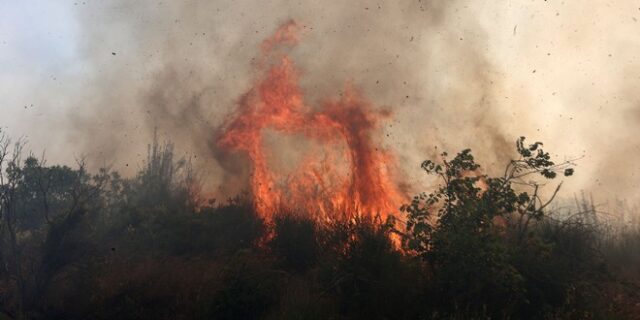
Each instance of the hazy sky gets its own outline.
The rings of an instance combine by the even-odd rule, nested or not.
[[[79,26],[75,16],[73,2],[62,1],[28,0],[22,1],[0,0],[0,127],[15,139],[22,137],[28,140],[31,147],[35,152],[40,152],[45,148],[49,150],[64,146],[62,135],[58,133],[64,129],[66,112],[69,106],[67,95],[73,94],[71,87],[80,83],[83,76],[78,46]]]
[[[123,168],[124,163],[141,161],[140,152],[115,160],[100,152],[143,149],[154,126],[179,140],[200,136],[183,127],[205,116],[208,125],[193,125],[205,131],[233,107],[233,102],[251,83],[251,58],[257,54],[257,44],[284,20],[294,18],[311,28],[294,56],[306,76],[303,86],[312,97],[337,90],[347,81],[355,82],[374,103],[393,109],[395,120],[384,130],[391,135],[385,143],[396,149],[401,163],[410,176],[435,145],[454,151],[467,147],[501,149],[500,145],[521,135],[544,141],[559,159],[585,156],[579,163],[576,177],[567,182],[569,193],[583,188],[634,199],[640,178],[640,144],[636,138],[640,132],[640,2],[628,0],[399,1],[393,4],[381,1],[175,1],[70,1],[0,0],[0,126],[13,137],[25,136],[36,154],[46,150],[51,162],[68,161],[82,153]],[[164,108],[161,113],[151,101],[184,105],[193,99],[197,95],[198,117],[181,117],[187,108]],[[488,156],[488,152],[477,151],[488,163],[503,159],[509,155]],[[159,119],[166,114],[182,119],[178,123]],[[221,170],[212,159],[210,166],[214,172]]]

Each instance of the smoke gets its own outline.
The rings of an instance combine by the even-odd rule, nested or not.
[[[492,65],[479,49],[485,33],[474,18],[452,29],[450,19],[459,8],[456,1],[408,1],[391,4],[367,1],[295,3],[280,1],[264,4],[253,1],[199,1],[164,3],[115,1],[106,3],[90,3],[80,7],[77,15],[82,26],[82,51],[92,69],[89,83],[78,95],[79,99],[70,119],[73,128],[67,136],[96,163],[111,163],[126,170],[145,156],[140,153],[156,128],[162,136],[175,142],[186,153],[194,155],[198,168],[205,171],[211,185],[223,184],[226,192],[237,192],[247,175],[246,164],[217,150],[214,143],[216,129],[233,110],[256,76],[255,60],[259,54],[259,43],[285,21],[295,19],[303,28],[301,43],[290,55],[302,72],[301,84],[310,104],[317,104],[327,97],[339,97],[347,84],[360,89],[371,101],[393,112],[393,119],[386,124],[381,143],[395,152],[407,177],[413,176],[423,158],[435,155],[431,147],[439,144],[458,149],[471,143],[471,136],[492,151],[484,153],[490,159],[502,159],[509,155],[502,128],[493,121],[501,115],[491,102],[494,98],[491,76]],[[447,139],[450,130],[469,133]]]
[[[538,0],[526,4],[516,1],[358,1],[132,1],[87,1],[74,7],[81,31],[78,36],[82,82],[64,94],[74,98],[69,103],[63,143],[99,165],[108,164],[132,174],[145,156],[142,152],[156,129],[161,137],[174,141],[185,154],[190,154],[209,186],[231,194],[241,189],[248,173],[245,161],[219,152],[214,144],[216,131],[254,81],[260,42],[286,20],[295,19],[303,28],[301,43],[289,54],[302,71],[301,85],[312,106],[327,97],[339,97],[347,83],[359,89],[370,101],[393,112],[381,135],[381,144],[395,152],[406,185],[423,186],[427,183],[419,168],[420,162],[445,150],[451,153],[470,146],[488,171],[499,170],[513,154],[513,143],[520,134],[546,143],[560,159],[585,156],[579,163],[577,175],[566,184],[570,192],[584,188],[633,198],[639,166],[635,160],[639,147],[635,141],[640,113],[637,107],[637,55],[640,43],[636,30],[640,11],[629,1],[618,1],[615,5],[597,1],[590,4]]]

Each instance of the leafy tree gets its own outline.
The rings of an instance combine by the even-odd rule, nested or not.
[[[514,234],[517,243],[524,243],[531,220],[540,220],[544,215],[544,209],[558,192],[559,184],[550,200],[542,202],[539,191],[542,184],[523,180],[529,175],[538,174],[546,179],[554,179],[560,171],[566,176],[573,175],[573,170],[568,162],[557,164],[551,161],[549,154],[543,150],[540,141],[525,147],[524,136],[517,140],[516,147],[520,157],[507,165],[504,177],[490,177],[482,173],[469,149],[462,151],[449,161],[447,153],[442,153],[440,162],[428,160],[423,162],[421,166],[427,173],[438,176],[443,184],[431,194],[422,193],[415,197],[411,203],[402,207],[408,218],[404,240],[404,247],[427,261],[431,267],[438,284],[443,304],[453,300],[452,309],[463,307],[478,310],[489,308],[492,315],[502,317],[513,312],[523,300],[525,279],[511,261],[513,248],[506,238]]]
[[[77,236],[77,232],[84,219],[84,214],[94,206],[108,176],[104,169],[94,176],[86,172],[84,162],[78,161],[78,170],[63,166],[44,167],[44,163],[29,155],[23,162],[22,153],[24,143],[20,140],[13,144],[8,137],[0,133],[0,259],[3,269],[0,275],[0,285],[4,288],[9,288],[15,294],[3,300],[3,311],[11,316],[19,319],[35,317],[45,311],[44,300],[47,291],[57,275],[66,267],[78,261],[86,252],[87,246]]]

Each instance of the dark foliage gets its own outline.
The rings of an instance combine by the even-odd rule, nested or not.
[[[570,163],[555,164],[539,142],[526,146],[522,137],[515,146],[520,158],[509,163],[502,178],[485,176],[468,149],[451,159],[443,153],[441,161],[424,161],[422,169],[441,178],[442,185],[432,193],[418,195],[395,221],[350,220],[318,223],[303,212],[284,210],[268,223],[259,218],[246,194],[220,203],[198,201],[198,183],[188,161],[174,159],[171,145],[152,144],[141,172],[131,179],[106,170],[90,175],[80,160],[78,168],[51,166],[32,157],[21,160],[19,144],[12,154],[7,139],[0,138],[0,319],[485,319],[537,319],[634,318],[639,305],[640,237],[637,228],[614,234],[580,220],[556,220],[548,218],[548,206],[558,189],[542,200],[542,183],[531,182],[536,175],[544,181],[574,174]]]
[[[297,215],[287,214],[276,217],[275,222],[273,238],[270,242],[271,248],[280,261],[283,268],[292,270],[296,272],[302,272],[306,271],[317,263],[319,251],[318,244],[316,224],[312,220]]]

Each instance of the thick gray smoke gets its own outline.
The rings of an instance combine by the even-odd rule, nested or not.
[[[494,102],[499,79],[494,79],[495,70],[482,48],[486,33],[473,15],[460,21],[459,10],[465,8],[454,1],[408,1],[391,4],[366,1],[342,3],[321,1],[302,4],[286,2],[193,1],[177,4],[135,2],[109,3],[100,8],[90,7],[79,13],[87,40],[85,49],[97,76],[94,83],[83,94],[83,103],[73,121],[77,130],[71,134],[91,157],[120,162],[142,150],[155,129],[198,158],[199,166],[215,184],[241,178],[247,174],[236,160],[228,161],[217,155],[213,141],[215,129],[232,110],[240,96],[249,89],[256,75],[255,60],[260,55],[259,44],[283,22],[294,18],[302,27],[302,42],[290,54],[302,72],[301,83],[310,105],[339,95],[347,83],[359,88],[376,105],[392,110],[394,118],[385,124],[382,143],[397,152],[402,170],[413,173],[423,158],[437,155],[434,145],[456,148],[481,146],[489,150],[479,152],[494,161],[508,158],[511,137],[506,136],[498,119],[505,117]],[[453,29],[452,19],[461,24]],[[460,133],[450,138],[451,131]]]
[[[633,1],[618,1],[615,5],[600,2],[516,1],[294,1],[194,1],[85,1],[73,8],[81,30],[77,40],[81,55],[79,79],[64,91],[65,116],[37,131],[63,131],[55,136],[57,148],[48,153],[73,150],[99,165],[108,164],[131,173],[143,159],[145,147],[156,128],[161,138],[174,141],[185,154],[190,154],[212,188],[237,180],[230,193],[241,187],[247,169],[235,159],[224,159],[213,145],[215,130],[233,109],[240,96],[249,89],[256,76],[254,59],[259,56],[259,44],[283,22],[294,18],[303,28],[302,42],[290,53],[302,73],[301,83],[310,104],[339,95],[346,83],[354,84],[376,105],[392,110],[394,118],[384,125],[382,145],[394,150],[409,185],[422,185],[419,163],[445,149],[451,153],[470,146],[488,171],[499,170],[513,153],[513,142],[520,135],[544,141],[559,159],[586,156],[578,162],[577,175],[565,183],[567,194],[583,188],[611,196],[634,197],[640,167],[635,159],[639,149],[635,139],[640,118],[636,89],[640,81],[637,70],[640,35],[636,32],[640,13]],[[56,88],[46,87],[38,94],[44,96]]]

